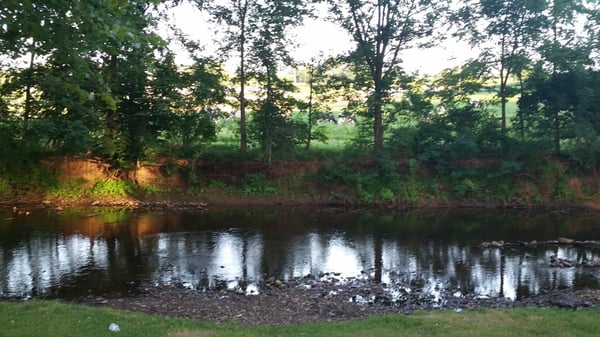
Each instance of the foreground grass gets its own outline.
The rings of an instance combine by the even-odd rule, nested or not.
[[[230,324],[219,324],[203,322],[197,320],[170,318],[109,309],[65,304],[52,301],[34,301],[25,303],[8,303],[0,302],[0,337],[25,336],[31,337],[42,336],[141,336],[145,337],[160,336],[186,337],[231,336],[381,336],[516,336],[595,336],[600,330],[599,312],[593,309],[576,311],[555,309],[526,309],[465,311],[458,313],[452,311],[434,312],[421,312],[410,315],[394,315],[374,317],[366,320],[340,323],[324,323],[295,326],[272,326],[242,327]],[[116,333],[108,331],[109,324],[114,322],[120,326],[120,332]]]

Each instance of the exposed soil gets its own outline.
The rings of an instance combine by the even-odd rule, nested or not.
[[[449,201],[433,198],[423,198],[416,203],[388,202],[378,201],[374,204],[363,205],[355,197],[356,191],[342,184],[328,183],[310,177],[331,163],[326,160],[299,161],[295,160],[274,161],[270,166],[263,162],[225,160],[221,161],[176,161],[166,158],[159,159],[153,164],[145,164],[134,170],[117,170],[98,158],[82,157],[54,157],[43,161],[64,185],[76,185],[88,192],[97,182],[118,179],[132,182],[141,187],[147,186],[164,191],[156,194],[141,189],[136,196],[112,196],[104,198],[84,193],[75,197],[58,196],[39,191],[14,191],[9,197],[0,195],[0,206],[35,207],[41,205],[54,208],[99,206],[104,207],[147,208],[195,208],[206,203],[213,205],[320,205],[324,206],[405,208],[426,207],[478,207],[545,208],[557,210],[600,210],[600,199],[585,197],[582,191],[598,185],[596,177],[572,178],[569,183],[575,195],[583,195],[576,203],[557,203],[543,196],[532,205],[518,201],[514,204],[467,199]],[[250,184],[258,184],[262,179],[277,185],[277,193],[262,193],[254,191],[245,194],[240,191],[240,186],[247,177],[260,177]],[[494,161],[466,160],[455,164],[461,167],[494,167],[499,164]],[[364,157],[353,162],[351,168],[357,170],[375,170],[377,163]],[[197,176],[203,183],[195,192],[190,193],[191,183],[187,173],[192,165]],[[529,183],[526,178],[521,188],[525,197]],[[407,164],[400,162],[400,170],[406,170]]]
[[[447,296],[443,299],[422,296],[417,292],[413,293],[407,292],[393,299],[385,289],[385,285],[372,283],[365,281],[342,284],[335,282],[324,282],[309,278],[302,278],[286,282],[276,281],[272,284],[268,284],[259,294],[246,294],[234,291],[199,291],[171,285],[151,286],[141,286],[141,293],[134,296],[112,296],[83,298],[83,303],[95,306],[106,306],[114,308],[167,316],[193,318],[207,321],[237,323],[243,325],[272,325],[353,320],[366,318],[373,315],[390,314],[409,314],[416,310],[454,310],[459,312],[464,309],[483,308],[550,307],[575,309],[587,307],[597,307],[600,302],[600,290],[559,290],[516,301],[502,298],[490,298],[471,296]]]

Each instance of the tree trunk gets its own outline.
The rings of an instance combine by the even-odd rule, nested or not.
[[[31,53],[29,67],[26,80],[27,82],[26,86],[25,99],[25,105],[23,115],[23,122],[22,135],[21,137],[22,141],[26,141],[26,135],[28,130],[32,107],[32,95],[31,93],[33,85],[33,69],[34,65],[35,53],[32,51]]]
[[[383,149],[383,129],[382,112],[381,101],[375,103],[374,112],[374,153],[380,153]]]
[[[506,140],[507,134],[506,111],[507,95],[507,83],[510,70],[506,65],[506,50],[507,46],[506,45],[505,36],[503,36],[501,42],[501,54],[500,77],[500,85],[499,92],[501,107],[501,135],[502,139],[501,142],[502,150],[505,154],[507,150],[507,144]]]
[[[115,110],[107,109],[106,114],[106,124],[108,136],[112,138],[116,134],[118,127],[117,118],[117,114]],[[109,80],[111,83],[111,85],[118,86],[117,82],[118,70],[118,60],[116,55],[111,55],[109,63],[109,71],[108,69],[109,76]]]
[[[247,0],[244,0],[243,6],[239,2],[240,28],[240,99],[239,97],[240,104],[240,150],[243,156],[247,153],[247,138],[246,115],[245,83],[245,53],[246,31],[246,19],[248,4]]]
[[[525,125],[523,113],[522,109],[518,108],[518,112],[519,128],[520,138],[523,143],[525,140]],[[525,95],[523,78],[522,73],[520,70],[517,74],[519,82],[520,90],[520,97],[524,97]]]
[[[271,115],[272,113],[273,87],[271,69],[269,65],[266,66],[267,80],[267,95],[266,99],[267,105],[267,110],[263,112],[264,118],[265,143],[268,160],[268,165],[270,168],[272,161],[272,151],[273,141],[270,127],[269,123],[272,117]]]
[[[383,94],[381,86],[378,80],[375,85],[375,91],[373,97],[372,107],[373,111],[373,119],[374,141],[374,145],[373,149],[375,154],[379,154],[383,149],[383,137],[384,129],[383,125],[382,108],[382,100]]]
[[[309,72],[309,90],[308,111],[308,132],[307,136],[306,149],[309,149],[312,137],[313,114],[312,108],[313,92],[313,78],[314,70],[311,65]]]
[[[374,239],[374,282],[378,284],[382,283],[383,269],[383,245],[382,238],[377,234]]]
[[[559,113],[558,109],[554,108],[554,149],[555,153],[558,154],[560,153],[560,124]]]

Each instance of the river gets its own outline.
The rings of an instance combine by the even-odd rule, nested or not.
[[[600,268],[553,268],[548,264],[552,255],[578,263],[600,257],[600,244],[572,245],[542,244],[536,246],[508,245],[501,249],[479,247],[483,241],[500,240],[510,243],[553,240],[564,237],[580,240],[600,240],[600,217],[594,213],[560,214],[551,212],[502,210],[413,210],[409,211],[347,210],[323,208],[257,208],[218,208],[200,211],[76,209],[59,212],[44,209],[32,210],[30,214],[18,214],[10,210],[0,210],[0,298],[48,298],[71,299],[109,294],[134,295],[142,285],[175,285],[199,290],[228,289],[250,295],[260,293],[265,282],[307,277],[345,282],[359,281],[385,283],[392,292],[418,291],[433,297],[469,295],[518,299],[557,289],[600,288]]]

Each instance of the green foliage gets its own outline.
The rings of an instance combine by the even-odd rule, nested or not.
[[[253,142],[259,145],[265,160],[270,163],[275,152],[287,152],[294,149],[301,144],[305,144],[308,137],[308,126],[306,122],[290,118],[291,112],[296,104],[296,101],[286,96],[286,92],[292,90],[293,86],[287,81],[278,78],[276,74],[269,72],[262,74],[258,77],[265,83],[265,97],[253,103],[254,112],[248,126],[250,135]]]
[[[135,168],[140,162],[161,155],[212,160],[328,159],[340,156],[349,161],[320,174],[321,180],[344,184],[359,202],[415,202],[440,195],[505,202],[522,200],[513,176],[521,174],[531,179],[535,193],[552,195],[558,201],[574,197],[565,180],[573,168],[584,168],[596,173],[600,162],[600,74],[594,57],[598,55],[598,5],[592,2],[504,1],[468,1],[455,13],[449,13],[445,1],[422,1],[407,9],[404,2],[329,1],[331,17],[357,41],[356,48],[346,55],[329,59],[316,58],[305,69],[310,94],[298,93],[294,84],[281,77],[281,65],[294,66],[289,51],[293,36],[287,29],[301,24],[308,12],[307,3],[296,1],[248,1],[246,7],[233,0],[223,3],[195,1],[208,10],[224,33],[218,60],[196,54],[203,47],[176,34],[194,62],[188,67],[177,66],[175,55],[153,31],[162,16],[160,1],[135,0],[123,2],[92,0],[75,2],[6,0],[0,16],[0,50],[2,66],[0,77],[0,193],[13,198],[32,189],[71,199],[80,192],[76,182],[58,183],[52,173],[37,162],[43,156],[85,154],[100,156],[116,168]],[[460,36],[483,48],[480,58],[432,77],[405,74],[400,56],[405,47],[436,44],[435,19],[446,14],[461,27]],[[322,112],[356,115],[357,124],[319,124],[315,118]],[[225,74],[220,56],[240,56],[240,69],[231,82]],[[422,175],[387,158],[415,158],[430,175]],[[503,163],[492,167],[461,167],[460,162],[490,158]],[[369,168],[354,167],[350,159],[372,154],[376,153]],[[242,111],[248,108],[247,126],[236,118],[224,118],[226,110]],[[97,193],[130,194],[131,190],[96,186]],[[246,193],[274,193],[259,190],[251,177],[242,188]],[[238,85],[253,84],[251,97],[238,97]],[[248,127],[251,149],[240,151],[238,146]],[[200,187],[202,178],[192,169],[186,172],[191,183]],[[518,101],[518,114],[507,123],[507,110]],[[381,9],[388,14],[380,21],[370,19]],[[565,163],[562,168],[554,167],[557,160],[550,153]],[[164,171],[169,176],[175,167],[167,166]]]
[[[377,161],[377,170],[357,170],[352,167],[357,164],[350,161],[340,163],[336,162],[322,168],[318,173],[318,178],[327,183],[331,183],[340,184],[349,188],[355,192],[355,201],[362,203],[373,204],[382,202],[387,203],[398,201],[413,204],[421,201],[425,188],[417,175],[418,167],[418,162],[415,160],[409,160],[406,168],[401,166],[398,162],[390,160]],[[400,172],[404,170],[408,171],[405,174]],[[344,195],[344,199],[348,199],[348,195]]]
[[[209,188],[226,189],[227,187],[227,186],[225,182],[218,180],[210,180],[209,184],[208,182],[208,186]]]
[[[475,196],[479,190],[479,186],[472,180],[467,178],[457,182],[459,183],[457,183],[454,187],[454,189],[457,195],[462,198],[471,197]]]
[[[0,147],[0,174],[11,174],[13,170],[14,164],[26,159],[24,158],[32,156],[31,149],[18,140],[18,135],[19,125],[16,121],[0,119],[0,144],[3,144]]]
[[[265,195],[276,194],[278,191],[276,187],[270,182],[265,178],[264,174],[247,174],[240,182],[240,187],[239,185],[240,192],[244,195]]]
[[[75,200],[81,197],[85,192],[85,188],[82,186],[86,183],[85,179],[79,178],[81,179],[69,179],[65,181],[60,183],[56,186],[50,189],[47,193],[48,196],[57,198],[62,199]]]
[[[9,139],[4,145],[9,146],[0,146],[0,153],[7,156],[0,155],[0,178],[3,186],[2,190],[8,195],[9,185],[12,192],[9,196],[16,196],[17,194],[31,192],[42,194],[58,185],[58,182],[55,176],[48,167],[37,160],[37,151],[26,144]],[[10,148],[11,143],[16,147]],[[0,132],[0,139],[2,137]]]
[[[386,202],[390,202],[394,200],[395,196],[391,189],[387,188],[388,187],[383,187],[379,192],[379,197],[382,201]]]
[[[204,193],[204,189],[202,187],[196,186],[192,186],[185,191],[186,195],[193,196],[199,196],[203,194]]]
[[[138,187],[141,191],[143,194],[148,195],[155,195],[153,196],[169,193],[173,191],[169,188],[165,188],[153,185],[139,185]]]
[[[13,195],[12,187],[8,180],[0,176],[0,198],[8,199],[12,197]]]
[[[89,191],[89,195],[96,197],[105,197],[118,196],[123,197],[130,196],[134,196],[136,193],[135,185],[131,183],[119,180],[103,180],[95,183]]]

